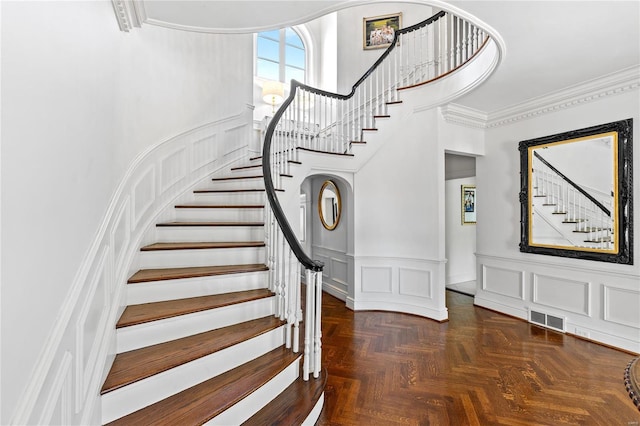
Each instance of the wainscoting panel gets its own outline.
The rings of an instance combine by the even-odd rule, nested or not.
[[[604,320],[610,322],[638,329],[640,329],[640,291],[615,287],[610,285],[603,285],[604,305]]]
[[[87,396],[91,375],[95,371],[102,335],[97,331],[104,328],[108,317],[108,303],[110,291],[108,271],[105,267],[107,264],[108,250],[104,249],[99,257],[98,267],[94,274],[94,278],[88,289],[87,295],[80,305],[81,307],[76,324],[76,413],[79,413]]]
[[[115,354],[115,322],[125,303],[125,291],[126,281],[142,240],[155,231],[155,222],[169,212],[177,199],[189,194],[196,185],[245,158],[250,137],[248,124],[252,122],[252,107],[248,106],[243,112],[202,126],[150,147],[136,158],[123,176],[106,211],[95,238],[82,262],[50,336],[35,366],[32,378],[28,384],[11,420],[11,424],[99,424],[101,416],[99,391],[102,379],[110,368]],[[232,155],[226,156],[219,152],[219,141],[228,136],[233,137],[226,149]]]
[[[442,321],[448,318],[445,300],[445,260],[433,260],[387,257],[362,256],[354,258],[355,281],[353,298],[347,298],[347,307],[356,310],[382,310],[408,313]]]
[[[242,125],[230,128],[225,130],[224,135],[223,144],[224,142],[223,155],[227,156],[237,151],[246,147],[250,136],[247,132],[250,131],[250,127],[246,124],[242,124]]]
[[[130,199],[127,195],[121,204],[111,231],[110,241],[109,244],[113,249],[116,269],[122,269],[124,257],[129,241],[131,232],[130,209]]]
[[[325,266],[323,273],[323,289],[330,294],[342,300],[346,300],[349,289],[349,283],[350,279],[348,275],[349,263],[352,258],[345,253],[341,251],[318,245],[312,245],[313,254],[313,258],[323,262]]]
[[[538,274],[534,273],[532,284],[532,301],[535,303],[579,314],[590,316],[591,312],[590,293],[591,286],[589,282],[584,282]]]
[[[524,283],[524,271],[482,265],[482,289],[486,291],[501,295],[524,300],[525,296]]]
[[[530,309],[565,318],[564,329],[567,333],[632,352],[640,353],[640,289],[638,285],[640,278],[632,269],[602,263],[535,255],[504,257],[477,253],[478,270],[483,272],[482,276],[484,281],[473,302],[477,305],[527,320]],[[506,282],[512,282],[523,281],[512,288]]]
[[[151,165],[134,185],[132,197],[133,215],[133,228],[137,227],[140,222],[154,202],[156,197],[155,186],[155,166]]]
[[[331,280],[337,283],[342,284],[346,288],[348,284],[348,279],[347,275],[348,271],[348,261],[336,258],[330,258],[331,270]]]
[[[53,382],[47,400],[44,405],[38,425],[69,425],[72,418],[72,361],[72,356],[70,352],[66,351],[63,355],[53,379]]]
[[[185,177],[187,170],[187,155],[186,148],[181,147],[170,154],[160,162],[160,176],[161,180],[160,184],[161,192],[164,192]]]
[[[406,296],[414,296],[428,299],[432,299],[431,272],[422,270],[405,268],[399,268],[399,289],[398,294]]]
[[[362,276],[361,291],[364,293],[392,293],[392,267],[377,267],[367,266],[362,268]]]

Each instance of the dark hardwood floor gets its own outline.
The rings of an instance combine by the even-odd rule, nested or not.
[[[323,366],[329,374],[325,391],[325,405],[317,425],[639,425],[640,411],[635,407],[624,386],[624,371],[633,355],[531,325],[524,321],[474,306],[472,297],[447,291],[449,322],[441,323],[410,315],[374,311],[355,313],[345,308],[344,302],[323,293]]]

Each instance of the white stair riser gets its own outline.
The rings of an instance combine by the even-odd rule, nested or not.
[[[294,382],[299,376],[299,368],[300,360],[298,359],[265,384],[237,403],[209,421],[204,424],[208,426],[217,425],[237,425],[242,423],[248,419],[261,409]]]
[[[212,203],[213,204],[230,204],[234,205],[257,204],[264,205],[266,199],[264,191],[252,191],[250,192],[228,192],[206,193],[194,193],[193,198],[194,202],[204,204]]]
[[[262,174],[262,170],[255,170],[253,173],[247,175],[247,178],[239,179],[219,180],[210,182],[204,187],[214,189],[243,189],[264,188],[264,180],[262,177],[258,178],[252,177],[256,175]],[[231,177],[239,177],[234,175]]]
[[[268,271],[261,272],[234,274],[229,274],[206,277],[175,280],[156,281],[144,283],[127,284],[127,301],[129,305],[194,297],[257,289],[267,288]]]
[[[213,266],[239,264],[253,264],[265,262],[265,251],[264,247],[249,247],[247,248],[241,248],[177,250],[144,251],[139,253],[139,267],[142,269],[163,268],[169,265],[174,268],[182,267]]]
[[[211,378],[215,377],[240,365],[250,361],[284,344],[284,337],[283,326],[205,357],[193,361],[108,393],[102,396],[102,423],[107,423],[145,407]]]
[[[207,331],[271,315],[275,312],[274,307],[274,297],[261,299],[175,317],[127,327],[117,329],[117,353],[121,353]]]
[[[264,220],[264,208],[243,208],[239,209],[233,208],[177,208],[175,211],[175,221],[216,221],[239,222],[252,222]]]
[[[218,226],[214,227],[198,226],[183,226],[179,227],[156,227],[156,242],[196,242],[219,241],[264,241],[264,226]]]
[[[314,426],[317,422],[319,418],[323,408],[324,402],[324,391],[318,400],[316,404],[305,420],[303,421],[302,426]],[[309,380],[314,380],[313,378]]]

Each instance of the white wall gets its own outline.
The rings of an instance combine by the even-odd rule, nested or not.
[[[406,312],[441,320],[447,319],[444,294],[444,207],[439,200],[444,199],[444,150],[438,141],[438,111],[434,109],[412,113],[412,103],[406,102],[391,112],[393,119],[379,124],[375,135],[366,135],[367,147],[385,141],[376,154],[354,175],[354,227],[355,279],[353,300],[348,300],[348,305],[356,309],[379,309]]]
[[[591,101],[579,103],[572,107],[560,108],[556,112],[537,115],[505,125],[488,129],[486,133],[486,155],[477,159],[477,173],[478,197],[487,208],[478,210],[477,239],[479,291],[475,299],[476,304],[526,319],[530,308],[566,318],[568,332],[640,353],[640,278],[639,239],[634,240],[635,265],[621,265],[523,253],[519,252],[520,230],[520,206],[519,201],[520,179],[518,141],[525,140],[628,118],[634,118],[634,138],[639,138],[640,106],[638,102],[639,92],[637,88],[619,94],[601,97],[593,96]],[[640,219],[640,211],[635,208],[633,221],[637,230]],[[633,191],[634,200],[640,199],[640,185],[635,185]],[[635,149],[633,163],[640,164],[640,150]]]
[[[182,32],[148,26],[130,33],[119,32],[111,2],[2,2],[2,191],[2,410],[0,423],[7,424],[14,413],[45,345],[61,317],[61,309],[68,301],[81,264],[91,262],[86,257],[118,185],[130,164],[145,149],[176,134],[234,113],[242,113],[251,99],[251,36],[219,36]]]
[[[476,181],[475,177],[452,179],[445,181],[445,203],[446,241],[445,253],[447,261],[446,265],[445,282],[446,285],[459,283],[474,280],[476,279],[476,264],[475,260],[476,238],[476,224],[462,224],[461,215],[461,185],[475,185]]]
[[[380,56],[384,49],[363,50],[363,18],[402,12],[402,27],[407,27],[423,21],[433,15],[431,7],[413,4],[393,3],[381,3],[349,8],[337,12],[338,16],[339,42],[337,46],[338,70],[338,78],[337,83],[338,93],[347,94],[351,91],[352,86],[373,64]]]

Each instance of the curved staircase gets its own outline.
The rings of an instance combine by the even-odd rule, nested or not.
[[[269,269],[265,263],[264,222],[264,192],[262,176],[255,174],[261,163],[254,159],[249,165],[229,170],[227,176],[213,179],[208,187],[194,190],[190,201],[173,207],[173,221],[158,223],[153,231],[155,242],[141,247],[136,260],[140,268],[127,282],[127,305],[116,325],[117,355],[101,389],[103,423],[129,425],[245,424],[265,424],[264,419],[283,419],[289,424],[301,424],[320,400],[324,386],[324,380],[305,382],[299,377],[301,355],[285,348],[285,322],[275,315],[275,294],[269,289],[268,278]],[[304,398],[291,397],[303,393]]]
[[[353,160],[356,147],[363,147],[362,162],[379,147],[365,145],[365,135],[376,134],[378,120],[388,119],[390,106],[400,104],[399,92],[434,82],[471,62],[491,40],[486,31],[458,17],[442,11],[422,22],[396,32],[394,41],[347,95],[333,94],[293,81],[290,96],[276,113],[266,130],[262,157],[252,159],[190,194],[189,200],[173,207],[170,220],[157,224],[136,258],[139,269],[127,282],[127,305],[116,325],[117,355],[101,389],[103,424],[148,425],[235,424],[303,424],[316,422],[323,404],[326,373],[321,367],[321,308],[323,263],[311,260],[300,245],[280,201],[294,200],[289,213],[297,213],[299,185],[312,161],[300,168],[309,157],[322,158],[316,166],[330,158],[333,169]],[[300,290],[300,275],[304,267],[306,295]],[[283,188],[296,190],[283,196]],[[486,62],[491,70],[496,63]]]

